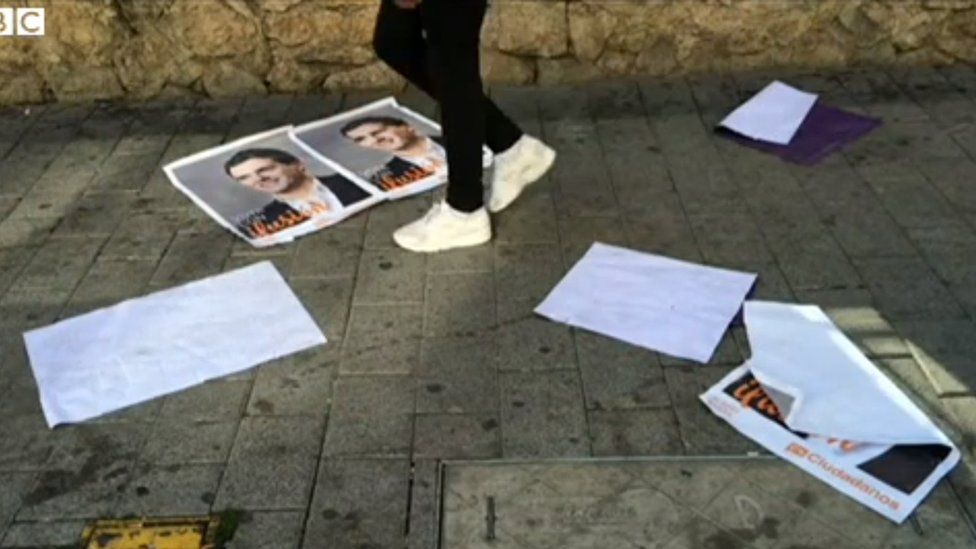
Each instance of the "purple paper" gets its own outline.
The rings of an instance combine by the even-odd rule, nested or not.
[[[789,144],[783,145],[752,139],[723,128],[716,128],[716,132],[745,146],[773,154],[787,161],[803,165],[814,165],[831,153],[867,134],[881,124],[880,119],[863,116],[825,105],[818,100],[812,108]]]

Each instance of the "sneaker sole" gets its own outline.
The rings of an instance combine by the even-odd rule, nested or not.
[[[514,202],[528,186],[542,178],[552,167],[556,158],[556,153],[552,148],[547,148],[542,163],[538,164],[535,169],[528,170],[522,173],[520,178],[521,182],[517,193],[506,203],[496,208],[492,208],[489,200],[488,210],[492,213],[496,213],[502,211]]]
[[[432,248],[416,247],[408,245],[402,242],[394,234],[393,239],[397,245],[406,250],[418,253],[434,253],[457,248],[470,247],[480,245],[486,243],[491,240],[492,235],[490,231],[486,234],[475,234],[454,241],[449,245],[445,245],[437,246]]]

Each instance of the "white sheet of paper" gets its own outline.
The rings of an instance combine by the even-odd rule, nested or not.
[[[789,407],[780,406],[786,424],[793,430],[849,440],[889,444],[923,444],[943,442],[945,438],[938,429],[893,382],[880,372],[868,358],[838,329],[818,306],[752,301],[744,304],[744,319],[751,350],[750,369],[760,383],[778,393],[789,395]]]
[[[586,329],[650,349],[704,363],[708,361],[756,279],[756,275],[700,265],[595,242],[584,256],[557,285],[535,311],[550,319]]]
[[[49,426],[86,420],[118,409],[176,391],[327,342],[324,335],[273,265],[267,261],[128,301],[24,333],[29,359],[39,388],[42,407]]]
[[[801,91],[779,81],[774,81],[737,108],[718,124],[723,127],[750,138],[784,145],[790,142],[817,100],[817,95]]]

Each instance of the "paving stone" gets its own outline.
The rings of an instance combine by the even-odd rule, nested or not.
[[[14,247],[12,248],[0,249],[0,294],[6,291],[13,283],[21,272],[30,261],[38,249],[34,247]]]
[[[303,509],[307,506],[320,446],[323,423],[322,418],[304,417],[247,417],[242,422],[214,503],[215,509],[228,509],[237,508],[270,510],[279,509]]]
[[[531,373],[503,373],[498,376],[501,389],[502,444],[504,458],[589,456],[590,451],[578,372],[573,371]]]
[[[111,257],[123,259],[143,259],[156,261],[161,258],[172,240],[178,228],[186,220],[177,212],[150,212],[136,213],[127,217],[118,227],[101,252],[101,257]]]
[[[156,152],[144,154],[111,155],[101,166],[98,174],[91,185],[95,189],[107,191],[141,191],[147,184],[151,175],[157,169],[157,163],[160,157]]]
[[[3,540],[0,547],[23,549],[27,547],[42,547],[46,549],[51,549],[75,547],[79,540],[86,524],[84,521],[65,521],[45,522],[23,522],[15,523],[11,526]]]
[[[165,397],[160,417],[170,419],[179,418],[190,421],[206,421],[229,420],[240,417],[252,385],[246,381],[213,380],[209,382],[189,388]]]
[[[858,173],[872,186],[882,203],[895,221],[903,227],[924,227],[952,215],[952,207],[942,194],[925,179],[923,175],[909,165],[885,165],[858,167]]]
[[[74,291],[63,316],[72,316],[115,304],[127,299],[141,297],[156,267],[155,262],[142,260],[130,261],[98,258]]]
[[[392,460],[324,460],[321,464],[313,499],[309,510],[303,546],[308,549],[323,547],[402,547],[407,515],[409,464],[405,459]]]
[[[90,267],[102,243],[102,239],[87,239],[68,238],[64,239],[52,239],[39,248],[37,252],[22,272],[12,288],[16,290],[39,289],[71,290],[75,287]]]
[[[459,414],[421,414],[416,417],[413,447],[413,455],[420,458],[447,459],[488,459],[501,457],[500,426],[496,414],[463,415]]]
[[[593,455],[598,456],[683,455],[683,447],[674,411],[668,406],[660,408],[636,410],[594,411],[588,412],[588,424],[592,434]]]
[[[170,245],[151,281],[151,285],[161,287],[173,287],[197,280],[218,273],[229,253],[233,241],[228,233],[220,232],[210,232],[197,234],[186,233],[177,235]]]
[[[799,507],[791,507],[785,506],[775,499],[750,487],[744,480],[736,479],[705,508],[705,512],[722,526],[735,532],[749,543],[749,547],[776,547],[780,537],[780,530],[787,531],[795,527],[799,521],[801,511]],[[776,520],[772,522],[766,518],[766,509],[776,509]]]
[[[0,471],[19,471],[36,469],[47,460],[58,441],[49,436],[48,428],[40,414],[23,415],[21,410],[21,414],[16,416],[8,415],[0,426],[0,434],[5,442],[0,448]]]
[[[893,221],[885,213],[861,209],[852,209],[841,213],[829,215],[825,221],[831,226],[834,235],[846,253],[852,258],[897,255],[912,255],[914,251],[910,243],[901,233]]]
[[[498,410],[498,389],[495,362],[495,339],[489,335],[475,338],[426,338],[422,344],[421,359],[415,374],[416,384],[417,413],[474,413],[494,411]]]
[[[549,185],[533,185],[524,191],[517,201],[501,213],[493,215],[495,242],[505,244],[524,244],[557,243],[558,237],[556,215],[552,197],[548,189]]]
[[[423,311],[420,305],[406,304],[402,305],[362,305],[352,307],[347,338],[343,346],[340,370],[343,374],[350,373],[369,374],[406,374],[415,370],[420,354],[421,340],[423,332]]]
[[[21,247],[42,244],[62,219],[58,217],[44,217],[14,218],[9,216],[0,222],[0,248]]]
[[[861,349],[868,357],[906,356],[910,353],[903,338],[878,310],[874,304],[874,300],[868,291],[859,289],[799,291],[797,295],[800,302],[819,305],[839,329]]]
[[[623,222],[625,231],[627,235],[627,247],[653,254],[666,256],[676,259],[700,263],[703,259],[688,221],[680,209],[659,215],[637,218],[625,218]]]
[[[688,455],[738,455],[762,451],[752,441],[741,435],[726,423],[706,409],[698,400],[698,396],[709,388],[729,371],[728,367],[712,366],[697,366],[692,369],[686,366],[666,366],[664,370],[678,422],[682,441]]]
[[[290,271],[291,277],[338,277],[355,276],[362,248],[363,234],[361,230],[342,225],[324,230],[300,239],[297,243],[293,258],[293,265]]]
[[[190,421],[180,418],[162,419],[152,427],[152,432],[146,445],[139,457],[140,461],[161,466],[188,464],[225,463],[238,429],[239,420],[213,421]]]
[[[493,266],[494,246],[486,245],[450,250],[433,254],[429,258],[427,267],[429,273],[438,274],[453,273],[492,272]]]
[[[425,268],[426,258],[421,254],[417,254],[397,249],[386,250],[366,250],[361,257],[354,296],[354,303],[359,304],[421,302],[424,297]]]
[[[347,335],[347,324],[350,311],[350,305],[355,281],[351,278],[341,278],[337,279],[301,279],[289,281],[289,285],[326,335],[328,341],[327,346],[334,351],[338,350],[342,339]]]
[[[25,194],[7,216],[10,220],[40,217],[47,217],[62,218],[75,208],[82,194],[86,188],[86,180],[80,175],[71,180],[73,187],[66,183],[60,186],[54,183],[48,183],[48,178],[57,179],[59,184],[65,180],[57,175],[46,175],[38,183]],[[43,183],[46,187],[39,187]]]
[[[77,203],[76,207],[68,214],[57,228],[54,234],[59,236],[92,235],[110,235],[128,214],[129,208],[138,198],[134,192],[99,192],[85,195]]]
[[[334,399],[323,453],[328,456],[403,456],[409,452],[412,434],[412,415],[414,411],[414,391],[409,379],[404,376],[377,376],[373,377],[341,377],[334,387]]]
[[[576,334],[576,345],[587,408],[591,410],[625,410],[637,408],[670,406],[671,402],[658,357],[656,353],[596,334],[580,332]]]
[[[827,233],[820,232],[809,234],[793,232],[790,236],[773,244],[778,265],[794,291],[837,288],[858,287],[862,285],[858,274],[841,249]]]
[[[233,537],[227,544],[227,549],[293,549],[300,546],[304,521],[304,512],[248,512],[241,521]]]
[[[439,337],[468,335],[482,333],[495,327],[494,309],[495,311],[493,276],[488,273],[465,273],[461,274],[433,274],[428,277],[424,326],[424,337]]]
[[[17,206],[20,200],[20,197],[13,195],[4,195],[0,194],[0,219],[6,218],[9,213]]]
[[[611,245],[626,246],[626,240],[621,219],[617,217],[587,217],[583,218],[571,217],[561,217],[559,221],[559,232],[565,266],[575,265],[591,247],[594,243],[598,242]]]
[[[0,328],[6,329],[13,328],[24,331],[50,324],[56,319],[67,302],[71,293],[71,289],[35,288],[11,289],[0,300]]]
[[[959,301],[968,313],[971,318],[976,318],[976,281],[959,284],[952,284],[949,286],[950,290]]]
[[[22,502],[22,498],[27,492],[33,483],[36,474],[32,472],[16,472],[14,473],[0,473],[0,485],[3,489],[0,493],[0,534],[4,531],[20,506]]]
[[[939,396],[973,395],[976,387],[976,374],[972,367],[972,358],[976,349],[976,324],[967,320],[942,320],[932,321],[899,322],[895,325],[904,336],[913,355],[934,386]]]
[[[439,528],[437,520],[440,506],[439,481],[439,461],[429,459],[411,461],[410,509],[406,545],[407,549],[424,549],[435,546]]]
[[[964,284],[976,282],[976,275],[972,267],[972,258],[976,256],[976,231],[964,222],[954,218],[943,218],[925,227],[908,229],[909,239],[915,242],[926,261],[942,280],[950,284]]]
[[[899,257],[893,258],[854,259],[854,263],[875,299],[881,312],[890,319],[948,317],[957,317],[963,315],[962,310],[948,290],[936,277],[929,267],[916,257]]]
[[[248,415],[301,415],[324,416],[327,412],[331,396],[332,380],[336,372],[336,363],[323,360],[321,347],[293,355],[262,366],[258,369],[247,408]]]
[[[499,371],[542,371],[575,369],[577,365],[576,354],[571,330],[568,326],[532,316],[527,312],[523,318],[514,318],[500,324],[497,333],[497,363]],[[498,309],[509,317],[513,317],[509,306]]]
[[[721,266],[737,261],[760,262],[769,262],[772,257],[754,221],[750,216],[739,214],[724,215],[698,214],[689,214],[689,218],[704,259],[711,264]]]
[[[740,365],[745,359],[745,354],[740,348],[732,332],[727,331],[717,345],[713,354],[707,364],[712,365]],[[676,357],[662,353],[660,356],[660,363],[665,366],[680,366],[693,367],[699,362]]]
[[[137,425],[75,425],[57,434],[63,438],[56,446],[46,466],[50,468],[40,473],[35,483],[24,498],[24,504],[17,516],[17,520],[59,520],[77,518],[92,518],[109,515],[133,470],[133,461],[146,438],[148,431]]]
[[[949,486],[944,483],[937,486],[915,513],[922,532],[921,537],[914,529],[904,527],[892,528],[884,543],[885,547],[904,549],[928,545],[942,547],[964,547],[971,546],[973,542],[973,535],[965,521],[959,519],[959,503],[951,492]]]
[[[196,516],[208,514],[223,470],[223,464],[217,465],[199,465],[141,466],[134,471],[113,510],[113,516],[146,516],[151,517],[174,516]]]
[[[562,264],[561,251],[554,245],[498,245],[495,249],[495,291],[498,308],[498,320],[502,323],[514,319],[503,311],[508,305],[520,305],[514,313],[518,316],[531,315],[531,310],[543,300],[565,274]]]

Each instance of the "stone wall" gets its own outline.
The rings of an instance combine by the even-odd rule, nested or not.
[[[941,64],[957,62],[976,63],[976,0],[495,0],[483,32],[483,69],[489,81],[520,84],[567,82],[636,73],[660,75],[767,67],[828,68],[864,64]],[[402,84],[374,58],[370,45],[377,0],[0,0],[0,6],[27,5],[46,8],[47,32],[44,38],[0,37],[0,104],[61,100],[85,100],[127,97],[137,99],[192,93],[219,96],[332,89],[387,88]]]

